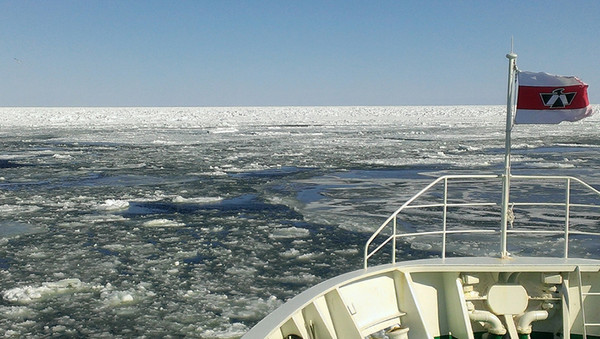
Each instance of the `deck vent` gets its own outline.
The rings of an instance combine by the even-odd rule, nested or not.
[[[522,285],[508,284],[496,284],[489,288],[487,296],[487,303],[490,310],[497,315],[515,315],[523,313],[526,309],[528,304],[528,295],[526,290]]]

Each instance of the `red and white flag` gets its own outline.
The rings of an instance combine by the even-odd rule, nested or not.
[[[572,76],[560,76],[541,72],[539,73],[519,71],[518,76],[518,89],[517,108],[515,120],[515,124],[557,124],[563,121],[576,121],[592,115],[593,111],[589,102],[587,92],[588,85],[583,82],[576,77]]]

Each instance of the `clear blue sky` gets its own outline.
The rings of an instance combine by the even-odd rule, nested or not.
[[[503,104],[506,98],[507,64],[506,55],[513,35],[520,69],[578,76],[590,85],[590,101],[600,104],[600,1],[571,0],[567,1],[309,1],[305,0],[247,1],[162,1],[58,0],[50,1],[0,0],[0,106],[246,106],[313,105],[424,105]]]

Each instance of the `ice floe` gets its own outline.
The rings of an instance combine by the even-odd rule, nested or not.
[[[84,283],[76,278],[72,278],[68,279],[65,279],[54,282],[46,282],[39,286],[31,286],[17,287],[3,291],[2,294],[3,299],[11,303],[20,304],[26,304],[40,300],[43,298],[66,293],[74,293],[81,290],[92,288],[97,288]]]
[[[116,199],[108,199],[103,203],[101,204],[97,207],[101,210],[110,211],[123,210],[128,208],[129,206],[129,201]]]
[[[185,223],[178,222],[173,220],[167,219],[161,218],[163,219],[156,219],[147,221],[143,223],[143,226],[148,227],[181,227],[185,226]]]

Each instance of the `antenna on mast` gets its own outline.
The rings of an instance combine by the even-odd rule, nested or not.
[[[514,38],[515,37],[511,36],[511,49],[510,54],[514,54],[513,51],[513,46]]]

